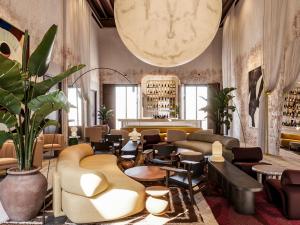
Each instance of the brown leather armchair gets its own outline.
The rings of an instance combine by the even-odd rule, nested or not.
[[[6,170],[13,167],[17,167],[18,166],[17,162],[15,149],[13,141],[9,140],[5,142],[0,150],[0,170]],[[42,167],[43,155],[43,141],[40,139],[38,139],[36,144],[35,146],[33,162],[33,166],[38,167]]]
[[[262,162],[260,161],[264,158],[263,157],[262,151],[260,147],[253,147],[249,148],[233,148],[232,151],[234,158],[232,161],[233,164],[246,173],[251,176],[255,178],[257,177],[256,172],[252,170],[252,167],[256,165],[269,165],[268,163]]]
[[[13,141],[10,140],[5,142],[0,150],[0,170],[6,170],[13,167],[17,167],[17,163],[16,154],[14,146]]]
[[[44,152],[49,151],[60,151],[64,149],[65,147],[64,140],[64,136],[61,134],[42,134],[40,138],[42,139],[43,143],[43,150]]]
[[[289,219],[300,219],[300,209],[299,205],[300,199],[300,170],[285,170],[282,175],[281,180],[271,179],[267,179],[265,185],[265,190],[267,194],[268,200],[273,203],[278,207],[281,208],[283,214]]]

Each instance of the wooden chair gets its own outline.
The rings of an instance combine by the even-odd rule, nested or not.
[[[146,163],[154,164],[155,165],[176,166],[176,164],[178,161],[177,147],[173,145],[169,144],[157,144],[153,146],[153,149],[150,149],[148,152],[147,150],[145,151],[146,157]]]
[[[112,149],[114,154],[118,155],[120,153],[122,146],[122,135],[115,135],[109,134],[104,136],[104,142],[108,144]]]
[[[190,197],[192,204],[196,204],[196,202],[193,195],[199,191],[201,191],[204,186],[200,186],[203,182],[205,180],[204,171],[205,162],[203,157],[201,161],[181,160],[180,162],[183,166],[183,168],[165,167],[161,167],[161,169],[166,170],[167,173],[166,178],[166,186],[169,186],[171,184],[187,189],[188,189]],[[170,174],[173,173],[172,175]]]

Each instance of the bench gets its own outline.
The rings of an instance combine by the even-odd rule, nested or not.
[[[208,172],[209,180],[215,181],[223,189],[225,196],[233,205],[235,209],[238,213],[245,214],[255,214],[255,192],[259,192],[263,190],[263,186],[259,183],[253,178],[239,169],[235,166],[229,162],[225,160],[225,162],[213,162],[210,160],[208,160]]]

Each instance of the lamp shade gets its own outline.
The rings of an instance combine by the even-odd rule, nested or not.
[[[121,39],[130,52],[142,61],[155,66],[164,67],[172,67],[184,64],[196,58],[209,46],[216,34],[220,23],[222,8],[222,0],[115,0],[114,7],[114,12],[116,27]]]
[[[211,161],[216,162],[224,162],[225,160],[223,156],[222,155],[222,150],[223,146],[222,145],[219,141],[215,141],[212,145],[212,154]]]

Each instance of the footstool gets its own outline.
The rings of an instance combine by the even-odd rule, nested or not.
[[[169,199],[167,195],[169,192],[169,188],[164,186],[149,186],[151,187],[147,187],[146,190],[145,190],[148,195],[146,202],[146,208],[149,213],[153,215],[162,215],[168,210],[169,206]]]

